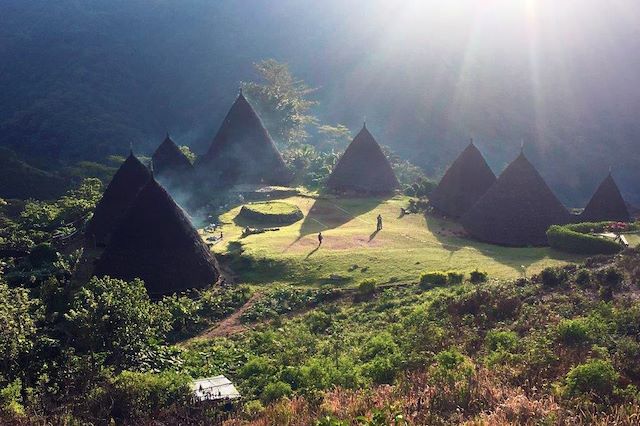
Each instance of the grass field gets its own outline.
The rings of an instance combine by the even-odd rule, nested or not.
[[[436,270],[455,270],[467,273],[477,268],[488,272],[491,278],[509,279],[536,273],[546,267],[581,260],[580,257],[561,253],[548,248],[508,248],[479,243],[462,237],[459,225],[437,218],[417,214],[400,216],[400,208],[406,206],[408,198],[399,196],[389,199],[349,199],[322,197],[293,196],[282,200],[298,206],[305,215],[303,220],[275,231],[242,238],[242,226],[233,221],[241,207],[233,208],[220,217],[225,240],[213,247],[215,252],[224,255],[242,248],[244,261],[238,280],[249,284],[284,283],[299,285],[354,285],[365,279],[372,279],[379,282],[416,282],[421,272]],[[377,214],[383,216],[383,230],[375,233]],[[319,247],[317,237],[319,231],[323,232],[324,242]]]

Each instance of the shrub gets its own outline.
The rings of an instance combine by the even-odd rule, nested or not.
[[[248,418],[252,420],[256,418],[264,411],[264,407],[262,403],[258,400],[251,400],[244,404],[243,409],[243,414]]]
[[[600,284],[599,290],[599,294],[602,300],[608,301],[612,300],[614,291],[618,290],[621,285],[623,280],[623,276],[620,271],[613,267],[610,267],[603,270],[597,272],[597,278]]]
[[[163,338],[169,326],[169,314],[162,306],[151,301],[143,282],[138,279],[128,282],[107,277],[99,278],[94,277],[75,294],[68,312],[64,314],[66,331],[73,337],[76,348],[84,352],[101,352],[108,356],[105,362],[122,368],[138,366],[140,362],[140,354],[153,348],[156,342]]]
[[[188,376],[172,372],[163,372],[158,374],[123,371],[113,381],[113,416],[118,419],[131,419],[144,417],[175,404],[186,405],[191,397],[190,380]]]
[[[22,404],[22,398],[21,393],[22,387],[22,383],[20,379],[17,379],[10,383],[5,387],[0,390],[0,414],[4,414],[11,417],[18,417],[24,415],[24,407]]]
[[[585,233],[597,228],[589,227],[584,225],[594,225],[592,224],[575,224],[566,226],[555,225],[551,226],[547,232],[547,238],[550,246],[555,249],[571,253],[591,255],[602,254],[612,254],[617,253],[624,248],[622,245],[612,240]]]
[[[545,287],[556,287],[565,283],[566,283],[568,279],[568,275],[567,271],[562,268],[550,267],[545,269],[541,272],[540,276],[542,283]]]
[[[358,286],[358,295],[359,295],[363,297],[370,297],[375,293],[376,285],[374,281],[372,280],[366,280],[361,282]]]
[[[424,289],[428,289],[440,286],[446,286],[448,277],[446,273],[437,271],[435,272],[431,272],[423,273],[420,278],[420,286]]]
[[[291,386],[287,383],[281,381],[277,381],[268,384],[264,389],[260,397],[261,401],[266,404],[279,400],[284,397],[291,395],[292,391]]]
[[[453,271],[449,271],[448,273],[447,271],[447,283],[450,285],[455,285],[460,284],[463,282],[464,278],[464,273],[461,273]]]
[[[599,282],[600,282],[601,286],[606,286],[614,290],[619,289],[623,281],[624,277],[621,271],[613,267],[610,267],[597,272],[597,278]]]
[[[470,282],[474,284],[477,284],[482,283],[487,281],[488,274],[486,272],[476,269],[470,273]]]
[[[319,310],[314,310],[307,316],[306,321],[308,325],[311,332],[316,334],[325,332],[332,324],[332,319],[330,315],[323,311]]]
[[[29,262],[35,267],[40,267],[54,262],[59,259],[59,254],[55,248],[51,244],[47,243],[43,243],[34,247],[31,251],[28,257]]]
[[[567,375],[565,380],[564,397],[570,397],[592,393],[600,397],[607,397],[611,395],[619,376],[609,361],[599,360],[592,360],[577,366],[570,370]]]
[[[490,351],[494,351],[501,350],[510,351],[516,348],[519,339],[517,333],[510,331],[500,331],[492,330],[487,333],[485,339],[485,343],[487,347]]]
[[[399,365],[398,358],[393,356],[377,356],[363,366],[363,373],[368,377],[376,384],[390,384],[394,381],[399,369]]]
[[[569,319],[559,322],[557,330],[559,339],[564,343],[571,346],[578,346],[587,343],[590,339],[590,326],[587,319],[583,318],[577,318],[575,319]]]
[[[584,287],[588,286],[591,282],[591,272],[587,269],[582,269],[578,270],[575,276],[575,280],[576,284],[582,287]]]

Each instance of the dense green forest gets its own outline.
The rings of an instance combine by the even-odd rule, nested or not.
[[[290,64],[293,73],[317,89],[311,97],[319,102],[313,112],[324,124],[342,123],[354,132],[365,116],[382,143],[437,177],[471,136],[488,150],[488,159],[497,173],[515,156],[522,140],[535,163],[567,204],[580,207],[611,164],[629,201],[640,201],[631,184],[639,179],[637,168],[638,107],[637,62],[630,53],[638,51],[637,4],[625,1],[613,7],[604,2],[589,2],[589,8],[574,0],[557,5],[542,2],[535,17],[535,40],[518,2],[495,2],[478,11],[472,5],[447,15],[435,2],[413,12],[414,1],[403,7],[377,2],[248,1],[244,2],[191,0],[184,2],[135,1],[33,1],[3,0],[0,18],[0,88],[0,144],[12,149],[32,166],[49,170],[81,160],[103,160],[108,154],[124,155],[132,141],[138,152],[150,154],[168,129],[178,142],[201,154],[210,141],[242,81],[256,79],[253,64],[270,57]],[[478,22],[467,9],[490,17]],[[511,37],[497,36],[507,31]]]

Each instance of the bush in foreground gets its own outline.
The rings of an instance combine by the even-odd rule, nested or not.
[[[470,282],[474,284],[477,284],[482,283],[487,281],[488,273],[483,271],[479,271],[478,268],[470,273]]]
[[[605,398],[611,396],[619,377],[619,375],[609,361],[599,360],[592,360],[572,368],[568,373],[565,380],[565,386],[562,394],[566,397],[573,397],[591,393],[596,395],[601,398]]]

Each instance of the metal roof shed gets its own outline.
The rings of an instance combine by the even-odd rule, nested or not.
[[[195,401],[227,401],[241,398],[241,396],[231,381],[222,375],[199,379],[192,381],[191,386],[193,393],[193,397]]]

